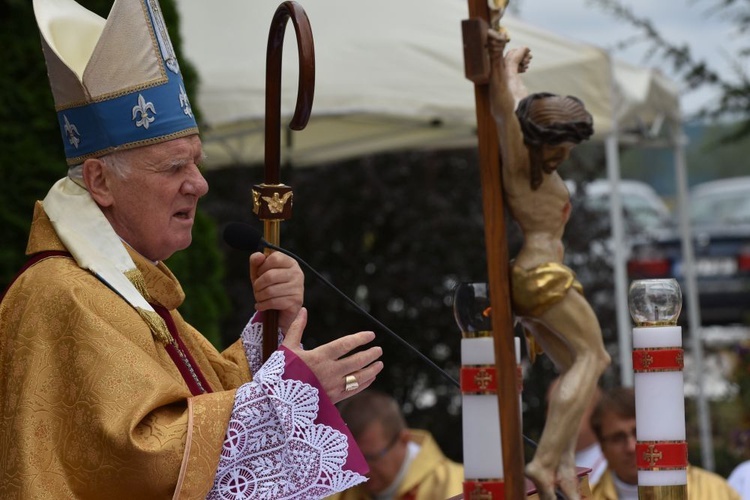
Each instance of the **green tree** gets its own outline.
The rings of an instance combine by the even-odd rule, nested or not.
[[[0,142],[3,146],[0,156],[0,225],[3,243],[0,247],[0,290],[4,288],[26,259],[24,253],[34,201],[44,197],[50,186],[66,172],[62,142],[56,118],[32,2],[28,0],[0,0],[0,43],[5,53],[4,70],[0,76]],[[208,333],[211,340],[218,344],[218,323],[226,308],[227,301],[219,286],[222,269],[216,249],[216,237],[214,223],[204,215],[199,213],[194,232],[194,245],[174,260],[173,271],[181,280],[187,298],[180,312],[201,331]],[[188,94],[195,96],[198,83],[196,71],[182,55],[178,16],[174,0],[162,0],[161,5],[180,62]],[[113,0],[82,0],[80,4],[106,18]]]
[[[50,90],[38,32],[31,2],[24,0],[0,0],[0,43],[5,53],[4,70],[0,76],[0,141],[3,145],[0,155],[0,224],[4,244],[0,248],[0,283],[6,284],[24,262],[24,251],[34,202],[45,194],[54,181],[65,173],[64,155]]]

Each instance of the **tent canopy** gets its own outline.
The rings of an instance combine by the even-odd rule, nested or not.
[[[282,160],[298,166],[319,164],[381,151],[415,148],[474,146],[476,122],[473,86],[464,76],[461,21],[469,16],[465,0],[381,0],[377,2],[361,0],[317,0],[302,4],[309,17],[315,42],[316,80],[312,116],[305,130],[288,133],[282,142]],[[264,144],[266,49],[269,27],[280,0],[224,0],[219,3],[178,0],[186,57],[196,65],[201,81],[197,102],[204,116],[203,135],[208,167],[262,163]],[[511,46],[529,45],[534,59],[524,79],[531,92],[546,91],[580,97],[594,117],[596,135],[603,138],[612,131],[613,117],[618,119],[620,130],[648,125],[656,119],[678,117],[678,99],[675,87],[656,72],[619,63],[612,66],[609,55],[598,47],[574,41],[531,26],[509,16],[503,21],[511,36]],[[285,41],[282,77],[282,123],[286,123],[293,112],[296,98],[298,66],[295,33],[289,22]]]

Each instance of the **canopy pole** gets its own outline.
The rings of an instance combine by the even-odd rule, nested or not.
[[[679,229],[682,249],[685,290],[683,292],[687,302],[688,321],[691,347],[694,362],[692,369],[693,373],[692,377],[697,386],[697,411],[699,422],[702,467],[713,472],[715,468],[710,411],[705,390],[703,371],[704,362],[702,338],[702,324],[695,268],[695,260],[689,214],[688,185],[685,153],[686,139],[678,120],[672,131],[674,148],[674,157],[675,179],[677,190],[677,204],[679,219]]]
[[[616,118],[613,118],[613,130],[606,140],[606,157],[608,176],[611,188],[610,218],[612,222],[612,238],[614,249],[614,260],[613,264],[614,278],[614,291],[619,352],[621,385],[628,388],[633,386],[631,323],[629,312],[627,292],[629,288],[626,267],[624,219],[622,200],[622,195],[618,187],[620,183],[619,141]]]
[[[619,111],[618,106],[619,100],[615,72],[615,64],[610,54],[606,53],[609,66],[610,81],[611,130],[605,141],[605,149],[607,173],[610,186],[610,218],[612,226],[611,236],[614,249],[613,265],[614,279],[614,292],[621,385],[625,387],[633,386],[631,322],[628,305],[628,282],[626,266],[624,216],[622,198],[619,188],[621,177],[621,172],[619,158]]]

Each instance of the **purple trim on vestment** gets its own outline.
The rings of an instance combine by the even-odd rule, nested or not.
[[[346,436],[348,445],[348,451],[347,460],[343,468],[357,473],[363,476],[369,472],[369,468],[348,427],[341,417],[337,409],[328,397],[317,378],[306,364],[291,350],[282,345],[278,348],[284,353],[285,361],[284,379],[295,379],[306,383],[316,388],[319,395],[319,410],[315,423],[326,425],[340,432]]]
[[[192,366],[188,367],[173,344],[166,344],[165,348],[180,372],[190,391],[194,396],[213,392],[211,388],[191,354],[186,345],[182,342],[173,319],[170,313],[165,307],[155,303],[150,303],[154,310],[163,318],[168,329],[186,357],[188,363]],[[196,382],[193,377],[190,369],[191,368],[203,387],[202,389]]]

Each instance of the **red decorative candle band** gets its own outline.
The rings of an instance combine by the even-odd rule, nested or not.
[[[522,394],[523,390],[523,373],[521,365],[520,364],[516,366],[517,384],[517,389],[519,394]]]
[[[462,366],[460,374],[460,380],[461,390],[463,394],[497,394],[497,384],[496,369],[494,365],[471,365],[469,366]]]
[[[504,482],[500,480],[478,480],[474,481],[470,480],[466,480],[463,484],[463,500],[505,500]]]
[[[686,441],[638,441],[636,445],[636,456],[637,466],[639,470],[668,470],[685,469],[688,464],[688,450]]]
[[[682,371],[684,367],[684,356],[682,348],[637,348],[632,351],[633,369],[635,373],[652,372]]]

